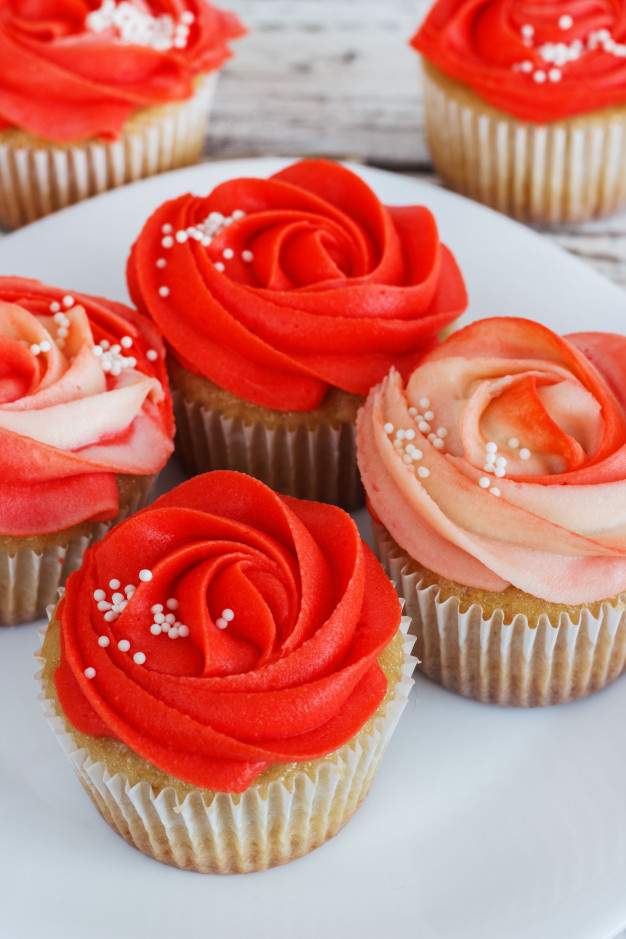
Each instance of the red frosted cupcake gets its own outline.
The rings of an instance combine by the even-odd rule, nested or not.
[[[450,689],[486,702],[525,706],[567,702],[599,690],[620,675],[626,664],[626,405],[623,376],[626,368],[626,337],[601,333],[581,333],[561,338],[542,325],[527,320],[504,318],[479,321],[456,333],[424,359],[407,381],[393,371],[371,394],[359,418],[359,464],[373,513],[380,556],[403,597],[417,638],[416,649],[423,671]]]
[[[303,160],[266,179],[236,179],[221,185],[206,197],[186,195],[164,204],[151,216],[133,247],[128,264],[128,284],[133,301],[157,323],[169,346],[168,366],[175,403],[179,450],[192,473],[227,467],[251,473],[283,493],[354,507],[362,502],[362,493],[354,456],[354,417],[368,390],[393,366],[406,374],[437,340],[438,333],[465,309],[467,298],[462,278],[451,252],[440,243],[435,221],[428,209],[420,206],[386,207],[357,175],[338,164],[323,160]]]
[[[348,515],[336,507],[280,497],[251,476],[220,471],[186,482],[122,524],[86,553],[82,567],[70,579],[44,639],[42,684],[45,710],[84,787],[105,819],[133,846],[163,862],[203,872],[228,873],[264,869],[305,854],[335,834],[346,823],[366,795],[407,697],[413,663],[400,627],[400,607],[393,588]]]
[[[99,6],[80,0],[74,4],[4,0],[0,10],[0,225],[13,228],[94,194],[161,171],[195,162],[201,153],[217,71],[230,54],[227,41],[244,33],[236,16],[217,9],[204,0],[188,0],[168,9],[156,3],[131,0],[103,0]]]
[[[426,131],[435,166],[445,182],[458,191],[523,219],[553,222],[576,221],[614,211],[626,205],[626,18],[622,4],[591,0],[545,0],[539,3],[522,0],[437,0],[412,42],[424,58]]]
[[[161,340],[152,323],[122,304],[46,286],[34,280],[0,277],[0,476],[0,625],[42,617],[68,575],[79,566],[85,548],[118,521],[146,503],[153,480],[172,452],[173,419]]]

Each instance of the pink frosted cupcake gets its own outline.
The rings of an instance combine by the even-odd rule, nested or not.
[[[437,0],[411,43],[424,58],[425,115],[427,136],[435,167],[445,182],[455,190],[519,218],[544,222],[573,222],[614,211],[626,205],[626,21],[622,4],[591,0],[541,0]]]
[[[170,9],[150,0],[104,0],[99,6],[80,0],[73,5],[54,2],[45,4],[3,3],[0,19],[0,226],[15,228],[65,206],[124,183],[197,161],[201,152],[218,69],[229,56],[228,41],[244,33],[238,19],[203,0],[187,0]]]
[[[373,514],[380,557],[407,603],[422,671],[450,689],[485,702],[528,706],[571,701],[604,687],[623,671],[626,660],[626,405],[623,376],[626,365],[626,338],[602,333],[580,333],[563,338],[528,320],[501,318],[480,321],[452,335],[417,368],[406,382],[394,371],[370,395],[358,421],[358,461]]]
[[[69,574],[79,566],[86,547],[106,532],[117,521],[146,504],[154,478],[172,452],[173,420],[161,341],[152,324],[129,307],[110,301],[46,286],[37,281],[0,276],[0,614],[0,626],[41,617]]]

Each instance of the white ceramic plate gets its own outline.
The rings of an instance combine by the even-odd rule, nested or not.
[[[626,921],[626,676],[585,702],[525,712],[486,706],[462,699],[420,677],[369,797],[345,830],[319,850],[287,866],[259,874],[225,877],[194,875],[163,866],[128,847],[97,815],[43,719],[32,678],[37,637],[34,625],[0,630],[0,936],[9,939],[134,937],[200,939],[348,939],[411,937],[415,939],[610,939]],[[467,280],[471,300],[470,319],[497,314],[530,315],[563,332],[587,327],[622,332],[626,329],[626,299],[622,291],[538,235],[470,201],[402,177],[368,169],[357,170],[389,204],[423,203],[435,212],[445,242],[453,249]],[[190,190],[204,195],[218,182],[240,175],[266,176],[286,161],[261,159],[204,165],[147,180],[71,208],[0,241],[0,273],[37,277],[60,286],[126,300],[124,269],[128,249],[147,215],[167,198]]]

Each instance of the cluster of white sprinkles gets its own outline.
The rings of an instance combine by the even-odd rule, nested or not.
[[[490,473],[499,478],[504,477],[506,473],[507,459],[503,455],[498,456],[498,445],[493,441],[488,441],[485,446],[485,463],[483,466],[483,470]],[[510,450],[519,450],[519,455],[522,460],[528,460],[531,456],[531,451],[527,448],[520,448],[520,440],[514,436],[508,439],[508,446]],[[483,476],[478,479],[478,484],[481,488],[488,489],[491,494],[495,496],[501,496],[500,489],[491,485],[491,479],[487,476]]]
[[[425,479],[430,475],[430,469],[421,463],[424,453],[415,445],[416,431],[412,428],[402,428],[396,429],[392,422],[386,422],[383,428],[388,437],[392,440],[392,445],[411,473]],[[420,410],[413,406],[409,407],[409,413],[414,419],[421,433],[425,435],[434,448],[443,452],[448,431],[445,427],[440,427],[433,431],[434,412],[430,409],[430,398],[424,397],[419,400]]]
[[[116,39],[125,44],[131,44],[151,48],[157,51],[167,52],[173,49],[185,49],[188,43],[190,28],[196,19],[191,11],[184,11],[178,20],[167,14],[153,16],[127,0],[117,3],[113,0],[104,0],[99,8],[88,13],[85,19],[85,29],[95,33],[113,32]]]
[[[59,349],[63,349],[71,326],[71,322],[65,311],[69,311],[73,308],[84,312],[84,308],[75,304],[74,298],[70,295],[65,295],[61,301],[52,301],[49,306],[53,324],[47,331]],[[50,352],[52,348],[51,342],[46,338],[36,343],[29,343],[25,340],[21,340],[24,345],[28,346],[32,354],[36,356]]]
[[[95,589],[93,595],[98,610],[103,613],[103,617],[106,622],[113,622],[118,618],[137,589],[136,585],[129,583],[121,590],[121,582],[116,578],[112,578],[107,585],[112,594],[107,600],[107,591],[102,588]],[[178,621],[173,612],[163,613],[164,608],[162,604],[154,604],[151,609],[153,621],[149,631],[154,635],[165,633],[171,638],[187,637],[190,631],[188,626]],[[133,660],[138,666],[146,663],[146,655],[142,650],[133,653]],[[152,579],[152,572],[148,569],[141,569],[138,575],[140,581],[146,583]],[[117,643],[118,649],[123,652],[129,652],[131,648],[130,640],[122,638]],[[173,611],[178,609],[179,603],[175,598],[169,598],[165,605],[168,610]],[[110,638],[103,634],[98,637],[98,645],[106,649],[110,644]],[[84,674],[87,679],[95,679],[96,671],[92,665],[84,669]]]
[[[225,608],[222,612],[220,617],[216,620],[215,624],[219,629],[223,629],[227,628],[228,624],[234,619],[234,614],[233,610],[229,608]]]
[[[535,29],[532,24],[524,24],[521,28],[521,34],[525,45],[534,50],[542,61],[539,66],[529,58],[513,64],[513,70],[525,73],[538,85],[547,82],[558,83],[562,77],[562,69],[569,64],[577,61],[585,53],[601,48],[607,53],[619,58],[626,58],[626,44],[619,43],[613,39],[609,30],[604,28],[590,31],[584,39],[576,38],[569,42],[549,42],[535,46]],[[560,31],[567,32],[574,27],[574,18],[568,14],[562,14],[557,21]]]
[[[161,228],[162,237],[161,246],[168,251],[175,246],[187,243],[190,239],[199,243],[204,247],[208,247],[214,239],[227,227],[235,221],[244,217],[246,213],[240,209],[235,209],[229,217],[217,211],[211,212],[204,221],[186,228],[174,231],[174,227],[169,223],[164,223]],[[254,255],[252,251],[245,249],[241,253],[241,260],[248,265],[254,261]],[[235,256],[234,249],[227,247],[222,250],[222,256],[225,261],[232,260]],[[167,268],[167,259],[160,256],[155,262],[156,267],[161,270]],[[168,297],[171,289],[166,285],[161,285],[158,289],[159,295],[164,298]],[[214,266],[219,272],[224,272],[226,267],[223,261],[215,261]]]

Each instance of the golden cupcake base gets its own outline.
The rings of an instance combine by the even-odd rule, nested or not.
[[[511,587],[501,595],[480,591],[440,578],[417,563],[398,546],[383,526],[373,523],[377,555],[405,604],[404,611],[411,621],[409,630],[416,638],[415,650],[421,671],[453,692],[485,703],[521,707],[532,707],[565,703],[584,697],[607,686],[623,672],[626,666],[626,594],[597,603],[575,607],[546,603]]]
[[[543,223],[564,223],[577,222],[615,212],[626,206],[626,105],[607,108],[592,113],[543,124],[525,122],[487,104],[466,86],[448,77],[428,61],[424,61],[424,102],[427,140],[435,167],[445,184],[454,190],[520,220]]]

